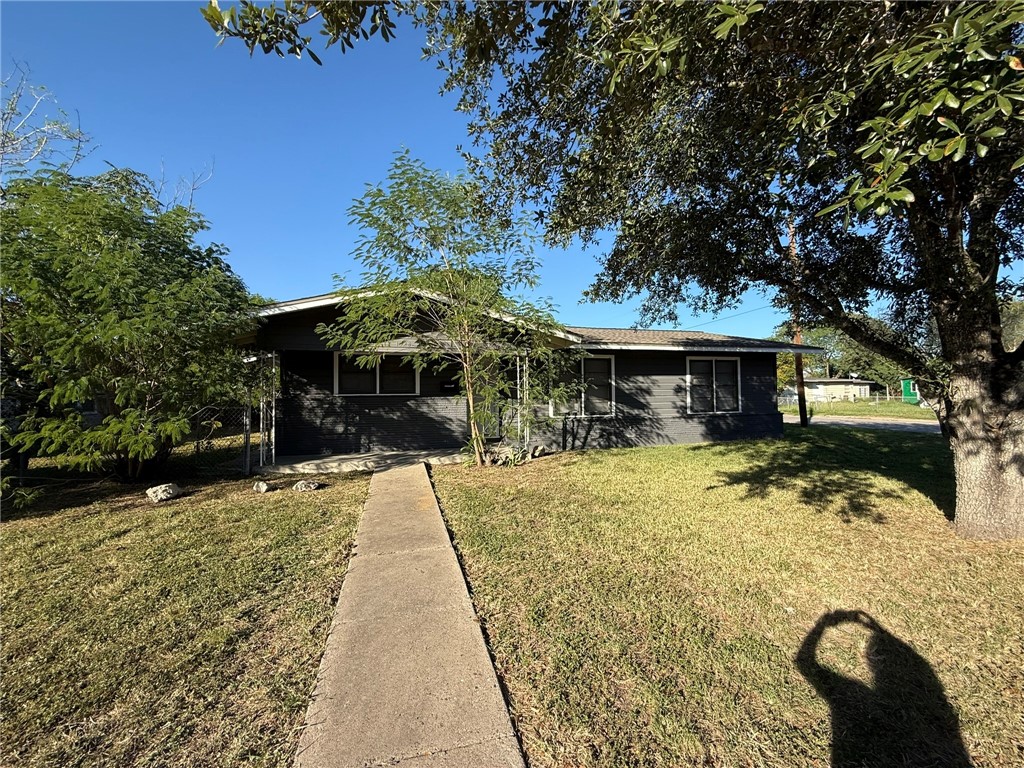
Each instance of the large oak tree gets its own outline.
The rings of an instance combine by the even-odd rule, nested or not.
[[[406,13],[427,32],[427,51],[448,69],[447,89],[459,90],[475,138],[486,151],[479,170],[490,176],[495,205],[534,205],[555,243],[612,230],[616,240],[589,295],[607,300],[642,295],[648,319],[671,319],[681,303],[703,308],[726,306],[750,286],[765,289],[806,323],[828,323],[915,375],[936,409],[953,451],[957,488],[956,526],[963,535],[998,538],[1024,535],[1024,348],[1004,346],[999,305],[1020,294],[1024,207],[1020,170],[1024,158],[1024,2],[974,3],[633,3],[603,0],[594,3],[472,4],[300,3],[204,10],[205,17],[221,35],[241,38],[251,50],[302,55],[311,43],[308,26],[319,26],[343,50],[376,33],[386,40],[395,32],[394,15]],[[941,352],[936,361],[922,346],[930,322],[938,329]],[[868,309],[886,323],[864,322]]]

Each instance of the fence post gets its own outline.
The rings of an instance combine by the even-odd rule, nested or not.
[[[243,476],[249,476],[251,473],[251,425],[252,421],[251,416],[251,402],[245,406],[243,413],[243,443],[242,470]]]

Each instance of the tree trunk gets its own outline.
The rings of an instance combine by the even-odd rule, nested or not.
[[[952,407],[945,421],[953,454],[956,489],[955,528],[961,536],[982,539],[1004,539],[1024,537],[1024,412],[994,401],[978,379],[954,378],[949,399]]]
[[[469,364],[464,366],[464,384],[466,392],[468,416],[470,428],[470,440],[474,455],[476,466],[483,466],[485,462],[483,441],[477,421],[474,384]]]

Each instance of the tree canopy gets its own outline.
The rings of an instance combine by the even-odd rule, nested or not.
[[[12,180],[8,188],[3,213],[2,247],[4,263],[0,286],[6,378],[22,377],[34,394],[14,442],[87,470],[109,466],[123,478],[142,478],[159,464],[189,431],[191,418],[204,406],[238,397],[244,371],[239,350],[232,341],[254,322],[250,295],[223,258],[226,251],[218,245],[202,245],[195,239],[207,226],[198,214],[181,206],[163,207],[148,179],[129,170],[115,170],[95,177],[77,178],[60,172]],[[92,405],[100,419],[92,421],[82,412]]]
[[[495,433],[500,411],[510,404],[519,409],[519,421],[533,419],[530,396],[554,365],[550,340],[560,330],[547,305],[528,300],[522,293],[536,286],[536,262],[532,253],[532,229],[527,221],[498,216],[486,208],[478,184],[464,175],[451,176],[429,169],[404,150],[396,155],[385,183],[370,186],[349,208],[351,221],[363,230],[353,254],[365,268],[354,285],[338,275],[339,315],[333,323],[317,328],[328,343],[366,367],[379,364],[385,350],[397,348],[416,367],[450,368],[466,399],[470,430],[469,446],[478,465],[487,462],[486,437]],[[522,373],[529,358],[537,374],[532,381]]]
[[[616,239],[588,296],[612,301],[640,295],[647,319],[674,320],[680,303],[705,310],[728,306],[750,287],[762,289],[806,324],[828,324],[912,373],[935,405],[954,453],[958,488],[957,526],[967,535],[1024,535],[1024,348],[1005,349],[999,308],[1024,290],[1019,264],[1024,256],[1024,191],[1020,182],[1024,153],[1024,1],[908,3],[653,3],[600,0],[588,3],[287,3],[203,11],[219,34],[239,38],[252,50],[300,55],[312,45],[305,26],[321,26],[328,46],[350,47],[364,37],[393,35],[395,14],[408,14],[427,32],[427,50],[448,72],[446,88],[461,92],[460,108],[472,115],[470,132],[483,151],[474,170],[487,177],[493,205],[504,210],[533,206],[553,243],[613,231]],[[920,345],[933,322],[942,352],[937,359]],[[885,322],[865,322],[874,313]]]

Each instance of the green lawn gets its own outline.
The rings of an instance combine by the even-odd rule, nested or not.
[[[877,403],[873,400],[865,400],[852,401],[808,402],[808,409],[815,414],[872,418],[895,418],[917,420],[935,421],[936,417],[931,409],[897,401],[881,401]],[[780,412],[788,414],[798,414],[798,405],[779,405]]]
[[[976,767],[1020,765],[1024,752],[1024,543],[974,543],[958,539],[945,523],[954,495],[948,451],[939,437],[821,427],[811,431],[790,430],[784,440],[607,451],[553,456],[513,470],[437,467],[434,478],[532,768],[563,766],[967,766],[967,753]]]
[[[13,766],[290,766],[367,485],[367,478],[330,478],[326,489],[308,494],[284,490],[262,495],[251,492],[252,480],[195,480],[185,497],[156,506],[143,497],[144,487],[101,482],[50,485],[33,508],[6,516],[0,528],[3,608],[1,763]]]

